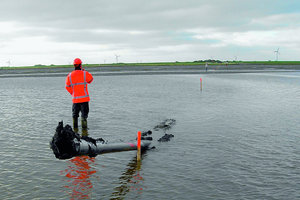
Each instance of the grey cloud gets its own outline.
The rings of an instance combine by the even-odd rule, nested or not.
[[[0,12],[1,20],[10,20],[15,21],[32,26],[53,27],[63,29],[95,29],[99,28],[104,29],[119,29],[128,30],[132,29],[141,30],[175,30],[186,29],[196,27],[231,27],[243,24],[247,24],[253,16],[262,16],[268,13],[268,8],[261,9],[256,6],[261,4],[261,1],[254,0],[250,1],[239,1],[233,0],[223,1],[209,0],[211,1],[188,0],[183,1],[165,0],[164,1],[158,0],[112,0],[108,1],[102,0],[89,0],[85,1],[77,0],[72,1],[68,0],[63,1],[59,0],[48,1],[44,0],[27,0],[23,1],[9,0],[5,0],[0,3]]]
[[[14,21],[27,28],[11,35],[9,37],[20,35],[45,35],[53,40],[60,42],[73,42],[106,44],[110,43],[143,47],[155,45],[161,45],[180,44],[184,41],[169,36],[168,32],[184,31],[188,29],[214,28],[217,31],[236,31],[238,26],[239,31],[245,31],[252,28],[248,26],[252,15],[261,16],[264,12],[255,9],[258,1],[250,1],[246,4],[238,1],[230,0],[225,2],[213,0],[206,1],[192,0],[179,1],[169,0],[146,0],[131,0],[127,1],[123,0],[89,0],[85,1],[79,0],[55,0],[51,1],[41,0],[27,0],[23,1],[9,0],[2,0],[0,4],[0,20]],[[149,32],[141,35],[130,35],[125,31],[131,31],[133,30]],[[108,30],[108,33],[96,33],[95,30]]]
[[[214,48],[203,50],[203,47],[211,47],[210,42],[218,44],[218,40],[195,40],[192,34],[201,34],[201,30],[209,30],[218,33],[224,33],[228,34],[258,30],[272,30],[277,28],[281,28],[284,24],[284,19],[279,25],[276,20],[271,23],[260,23],[261,19],[267,19],[271,16],[288,12],[284,7],[293,7],[293,1],[255,0],[136,0],[45,0],[0,0],[0,22],[12,21],[22,28],[10,34],[0,33],[1,41],[8,41],[20,37],[42,36],[47,38],[51,41],[61,43],[77,43],[99,45],[106,45],[113,50],[129,48],[128,49],[154,53],[156,47],[165,47],[185,45],[190,46],[190,50],[184,53],[188,55],[190,51],[208,52],[218,51]],[[143,34],[130,34],[130,31],[141,31]],[[219,48],[219,53],[226,48]],[[294,21],[289,24],[297,23]],[[188,30],[197,30],[196,32]]]

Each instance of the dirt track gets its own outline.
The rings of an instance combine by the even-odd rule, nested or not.
[[[104,66],[96,67],[90,67],[86,68],[86,70],[93,73],[93,75],[100,76],[123,75],[136,75],[145,74],[149,75],[156,74],[188,74],[211,73],[252,73],[259,72],[294,71],[300,71],[300,65],[226,65],[218,65],[208,66],[207,72],[204,65],[192,65],[190,66],[124,66],[102,67]],[[0,69],[0,78],[15,77],[50,77],[65,76],[74,69],[72,68],[40,68],[36,69]]]

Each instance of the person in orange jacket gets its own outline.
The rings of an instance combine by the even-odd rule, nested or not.
[[[87,121],[89,110],[89,103],[90,99],[87,85],[91,83],[93,81],[93,77],[89,72],[84,70],[82,67],[82,61],[78,58],[76,58],[73,64],[75,68],[71,73],[69,73],[66,79],[65,83],[65,87],[68,92],[72,95],[72,100],[73,104],[72,109],[73,124],[73,128],[75,132],[78,132],[78,122],[79,112],[81,112],[81,119],[82,133],[83,135],[87,134]]]

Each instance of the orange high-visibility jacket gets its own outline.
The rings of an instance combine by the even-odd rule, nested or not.
[[[79,103],[86,102],[90,101],[87,84],[89,84],[93,81],[93,77],[92,76],[89,72],[82,70],[75,70],[68,74],[68,75],[66,79],[66,83],[65,87],[67,91],[71,94],[73,98],[72,99],[73,103]]]

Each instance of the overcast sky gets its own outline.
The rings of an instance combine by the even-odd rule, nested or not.
[[[230,60],[276,60],[276,51],[279,47],[279,60],[300,60],[300,0],[294,0],[0,0],[0,66],[18,66],[42,64],[70,64],[75,57],[80,57],[84,63],[115,63],[117,54],[119,62],[150,62],[173,61],[189,61],[209,59]]]

